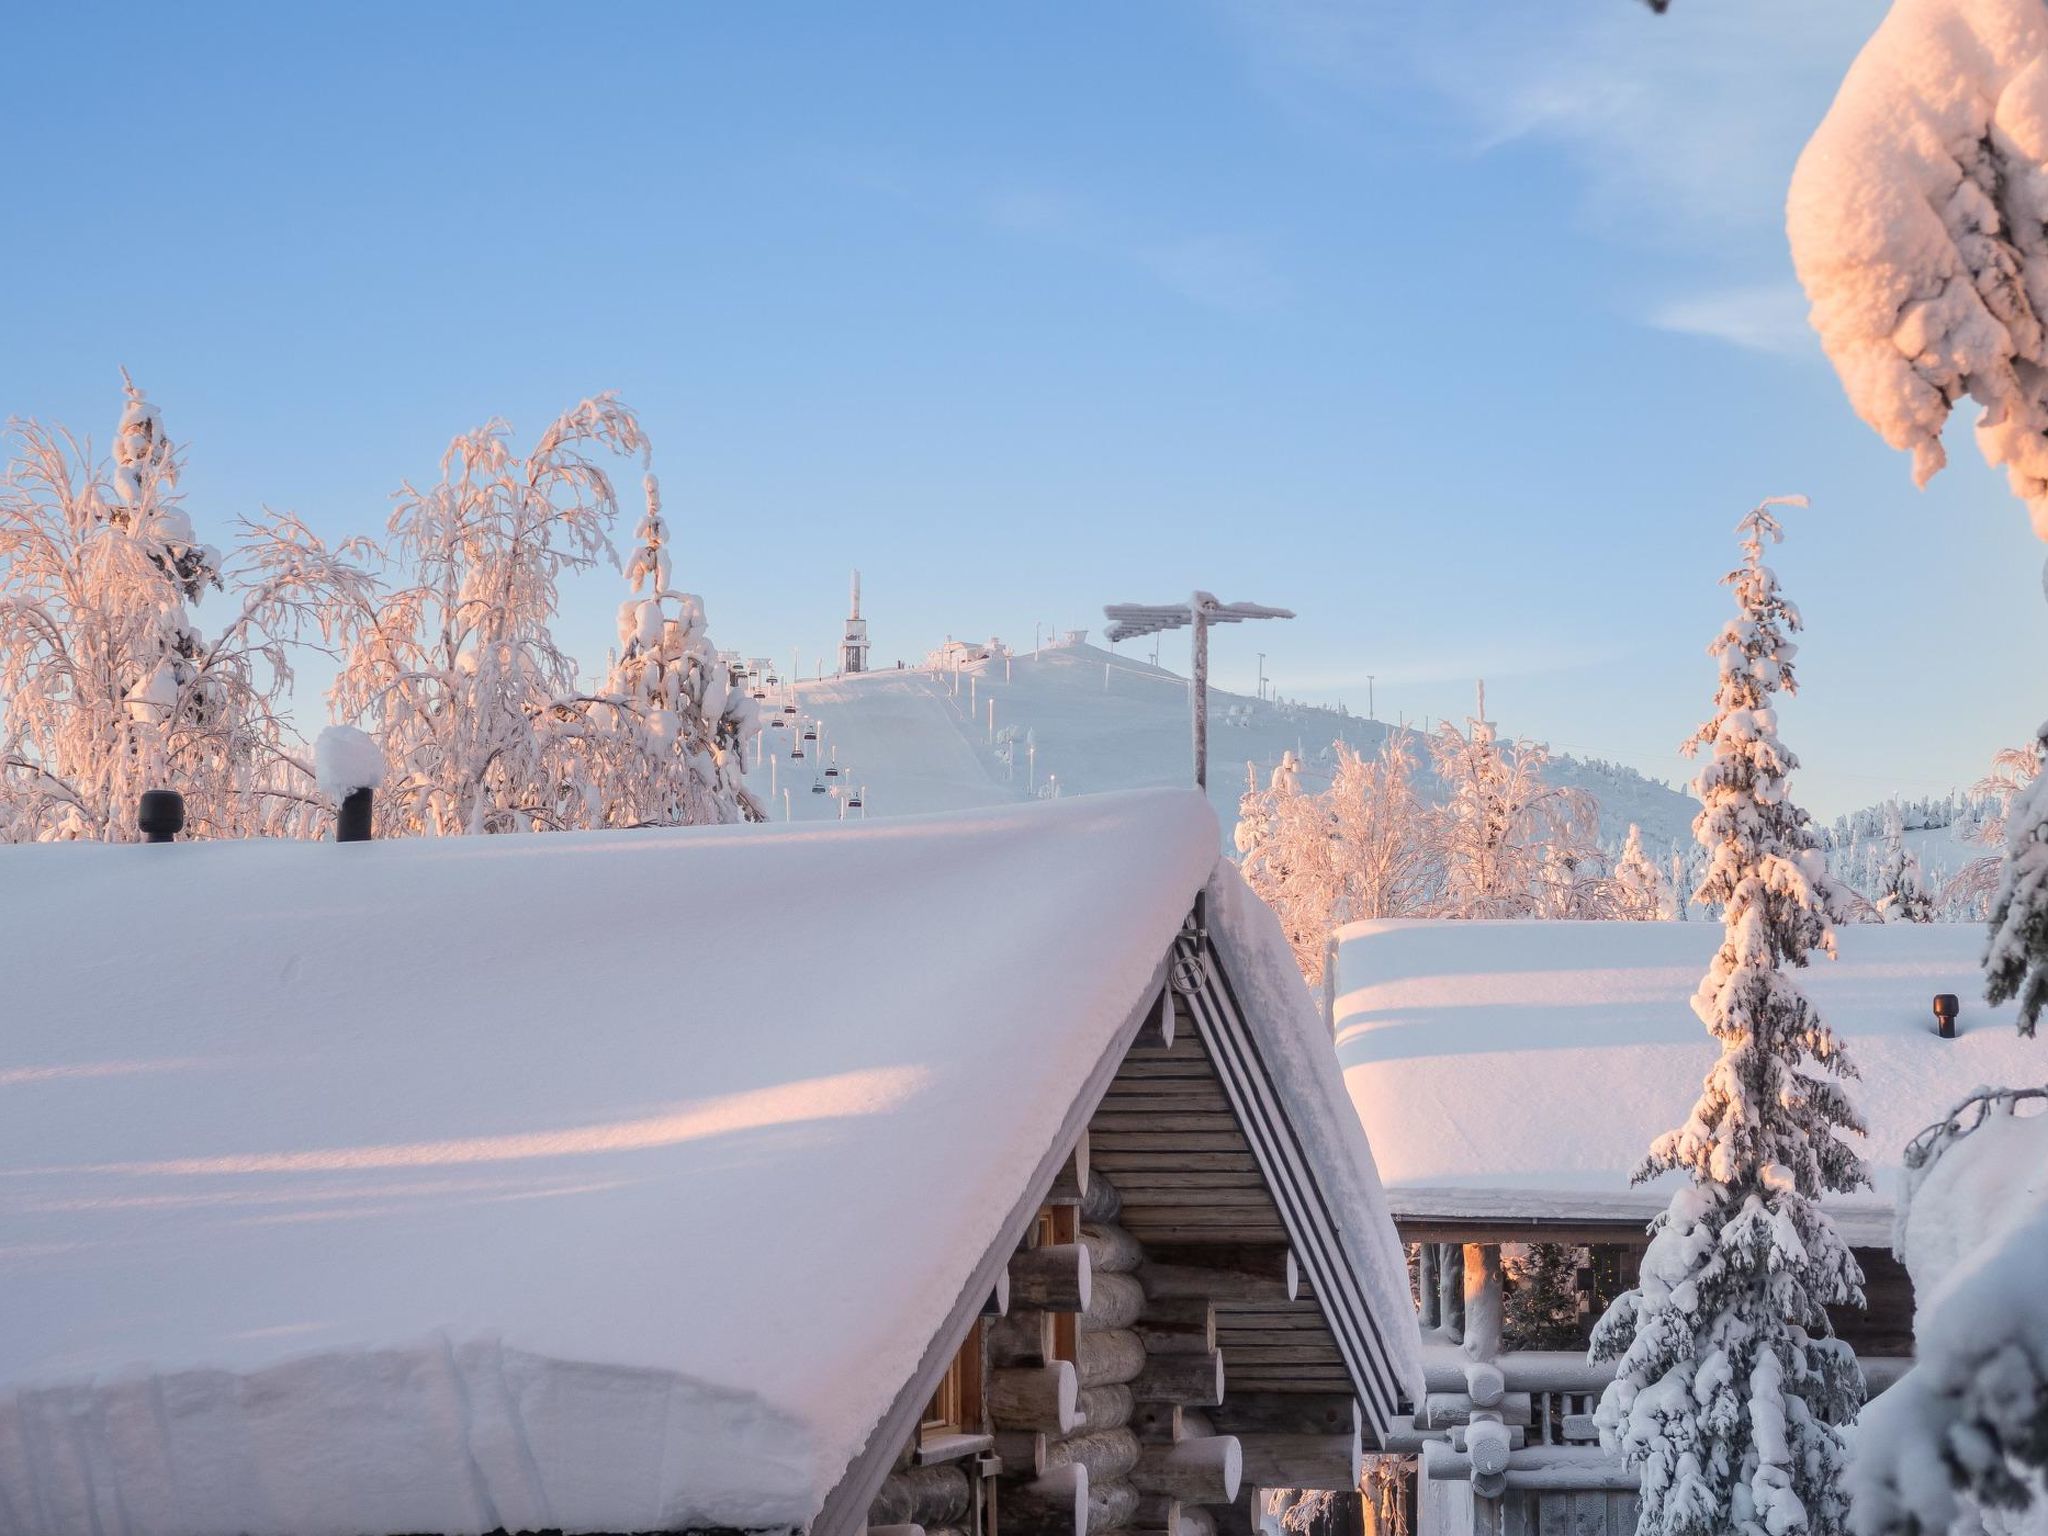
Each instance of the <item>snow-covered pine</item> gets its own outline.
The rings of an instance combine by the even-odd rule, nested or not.
[[[1502,1245],[1502,1269],[1508,1287],[1504,1298],[1503,1343],[1511,1350],[1561,1350],[1578,1348],[1583,1339],[1578,1275],[1590,1257],[1584,1248],[1552,1243]]]
[[[1599,873],[1596,806],[1584,791],[1546,784],[1541,773],[1550,760],[1546,748],[1528,740],[1500,743],[1490,722],[1475,719],[1466,733],[1447,722],[1428,740],[1435,771],[1447,794],[1434,817],[1434,852],[1443,874],[1440,915],[1468,919],[1591,915]]]
[[[1874,887],[1876,912],[1884,921],[1931,922],[1936,918],[1937,902],[1930,890],[1918,859],[1905,845],[1903,817],[1895,801],[1886,806],[1885,850]]]
[[[13,429],[13,452],[0,492],[0,840],[135,840],[138,797],[147,789],[172,788],[184,794],[191,836],[316,835],[322,817],[305,748],[278,713],[292,681],[291,654],[298,644],[329,637],[340,612],[363,599],[370,585],[359,540],[330,550],[293,516],[277,514],[239,521],[232,559],[198,540],[176,494],[179,460],[156,409],[129,380],[110,473],[95,465],[89,448],[66,432],[27,422]],[[221,588],[240,606],[210,641],[192,622],[186,604]]]
[[[1742,521],[1744,564],[1728,576],[1738,611],[1710,647],[1720,666],[1715,712],[1687,746],[1711,754],[1694,785],[1702,804],[1694,830],[1709,859],[1699,896],[1724,907],[1724,938],[1695,996],[1694,1009],[1722,1049],[1686,1122],[1654,1143],[1636,1178],[1677,1170],[1690,1180],[1652,1224],[1638,1288],[1617,1298],[1595,1330],[1591,1358],[1617,1364],[1596,1416],[1604,1445],[1640,1470],[1642,1536],[1832,1536],[1846,1525],[1841,1426],[1856,1415],[1864,1389],[1853,1354],[1831,1336],[1827,1306],[1862,1303],[1861,1272],[1818,1201],[1868,1184],[1866,1166],[1838,1133],[1863,1129],[1840,1080],[1854,1074],[1836,1039],[1788,973],[1817,949],[1832,955],[1836,899],[1808,817],[1785,793],[1796,758],[1778,739],[1774,694],[1795,691],[1792,640],[1800,620],[1761,555],[1783,533],[1767,501]]]
[[[498,419],[454,439],[443,459],[441,480],[425,490],[403,484],[389,526],[401,570],[400,584],[349,614],[347,651],[332,694],[338,716],[367,722],[381,741],[391,770],[382,794],[379,833],[447,835],[605,825],[604,785],[629,774],[621,760],[642,756],[641,734],[594,720],[591,706],[611,701],[578,692],[576,666],[551,633],[560,577],[614,557],[608,536],[617,513],[616,493],[596,453],[647,455],[647,441],[634,414],[610,394],[599,394],[560,416],[524,457],[512,450],[509,425]]]
[[[1648,859],[1641,845],[1640,827],[1631,823],[1622,851],[1616,860],[1609,888],[1611,915],[1616,919],[1630,921],[1669,920],[1677,914],[1670,881],[1654,862]]]
[[[619,607],[619,649],[604,691],[618,703],[595,706],[593,713],[609,729],[638,734],[639,751],[607,753],[608,762],[626,773],[604,798],[604,820],[612,825],[680,825],[763,820],[763,812],[744,785],[745,753],[758,721],[756,703],[709,640],[702,598],[673,586],[670,539],[653,473],[644,479],[646,508],[635,535],[640,543],[625,572],[632,597]]]

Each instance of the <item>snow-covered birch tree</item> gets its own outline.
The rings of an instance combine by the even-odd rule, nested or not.
[[[366,723],[391,759],[378,826],[381,832],[443,835],[589,826],[605,820],[593,776],[622,774],[604,755],[642,751],[637,731],[593,732],[589,705],[611,701],[579,692],[576,665],[552,634],[561,577],[614,557],[609,541],[618,501],[599,454],[646,455],[647,442],[634,414],[608,393],[584,401],[553,422],[526,455],[512,449],[508,424],[495,420],[455,439],[443,459],[441,480],[424,490],[404,484],[388,526],[401,583],[355,613],[350,644],[332,695],[340,718]]]
[[[1836,900],[1813,829],[1785,789],[1797,760],[1779,739],[1774,695],[1795,690],[1792,639],[1800,620],[1762,556],[1782,531],[1767,501],[1742,521],[1744,563],[1728,577],[1737,611],[1709,648],[1720,666],[1714,713],[1688,746],[1709,756],[1693,787],[1702,803],[1693,830],[1709,859],[1699,896],[1724,908],[1724,935],[1692,1005],[1722,1049],[1685,1124],[1655,1141],[1636,1179],[1677,1171],[1688,1179],[1653,1223],[1638,1288],[1618,1298],[1596,1328],[1591,1357],[1617,1364],[1596,1416],[1604,1445],[1641,1471],[1643,1536],[1830,1536],[1846,1526],[1841,1426],[1856,1414],[1864,1389],[1852,1352],[1832,1337],[1826,1307],[1862,1303],[1860,1269],[1818,1202],[1868,1183],[1864,1164],[1841,1135],[1863,1129],[1841,1081],[1854,1074],[1836,1038],[1789,974],[1817,950],[1832,954]]]
[[[179,458],[156,409],[130,381],[109,470],[74,436],[30,421],[13,426],[14,450],[0,485],[0,840],[134,840],[137,802],[145,789],[172,788],[184,794],[191,836],[309,834],[323,815],[304,746],[278,713],[293,679],[291,654],[298,645],[331,639],[338,616],[369,590],[358,542],[330,549],[293,516],[267,513],[238,523],[230,557],[199,541],[178,497]],[[220,591],[235,609],[210,640],[195,624],[187,606]]]
[[[1602,871],[1596,837],[1597,810],[1585,792],[1547,784],[1541,774],[1550,757],[1542,745],[1524,740],[1502,743],[1489,722],[1474,720],[1466,733],[1446,721],[1429,741],[1435,772],[1445,789],[1445,801],[1436,811],[1433,844],[1444,876],[1440,915],[1466,919],[1596,915]]]

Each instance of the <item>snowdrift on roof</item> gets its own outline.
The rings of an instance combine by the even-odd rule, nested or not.
[[[1214,817],[1191,793],[1157,792],[845,828],[721,829],[334,845],[258,843],[0,849],[0,959],[11,1010],[0,1044],[0,1533],[346,1532],[791,1526],[808,1522],[915,1365],[1154,969],[1215,861]]]
[[[1341,929],[1335,1010],[1339,1059],[1397,1213],[1603,1219],[1651,1215],[1668,1200],[1669,1181],[1631,1191],[1628,1180],[1654,1135],[1682,1122],[1717,1051],[1689,1004],[1722,931],[1712,923],[1377,922]],[[1861,1150],[1874,1169],[1876,1189],[1830,1205],[1842,1213],[1861,1213],[1852,1240],[1883,1245],[1889,1232],[1889,1207],[1905,1143],[1981,1084],[2038,1084],[2048,1079],[2048,1042],[2018,1038],[2011,1006],[1993,1009],[1982,1001],[1981,926],[1898,924],[1841,926],[1838,961],[1818,957],[1798,978],[1861,1072],[1849,1089],[1871,1132]],[[1956,992],[1963,1006],[1958,1039],[1936,1036],[1930,1003],[1937,992]]]

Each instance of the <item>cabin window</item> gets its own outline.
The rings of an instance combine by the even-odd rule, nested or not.
[[[978,1319],[954,1357],[925,1411],[920,1427],[920,1442],[927,1443],[948,1436],[979,1432],[982,1418],[982,1369],[983,1325]]]
[[[1035,1246],[1070,1244],[1079,1241],[1080,1212],[1078,1206],[1070,1204],[1042,1206],[1038,1214]],[[1054,1318],[1054,1359],[1077,1362],[1078,1316],[1070,1313],[1055,1313]]]

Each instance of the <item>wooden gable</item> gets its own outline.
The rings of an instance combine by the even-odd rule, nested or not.
[[[916,1411],[886,1419],[813,1529],[834,1536],[858,1524],[920,1526],[970,1536],[1078,1536],[1104,1530],[1249,1532],[1256,1490],[1279,1487],[1356,1489],[1363,1459],[1405,1405],[1378,1330],[1409,1322],[1372,1317],[1337,1224],[1366,1214],[1333,1211],[1208,938],[1190,922],[1075,1106],[1063,1137],[926,1360],[927,1374],[904,1389],[922,1410],[937,1384],[979,1379],[980,1419],[946,1426],[941,1447]],[[961,1341],[978,1354],[971,1371],[959,1367]]]

